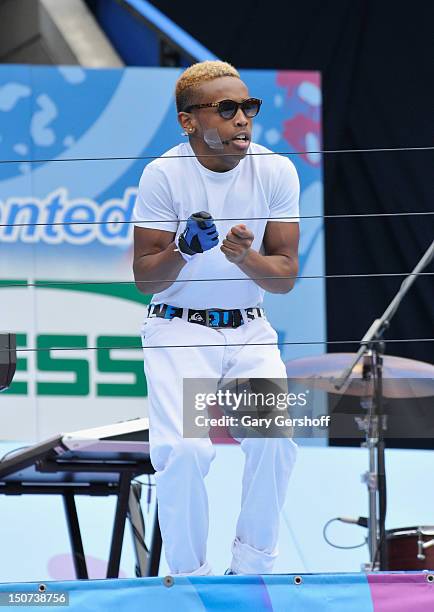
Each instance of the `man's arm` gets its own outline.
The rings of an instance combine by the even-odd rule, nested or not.
[[[152,294],[160,292],[171,286],[186,263],[181,254],[176,249],[175,240],[175,233],[166,231],[135,226],[134,231],[134,258],[133,267],[135,282],[138,289],[145,294]]]
[[[298,257],[299,227],[298,223],[293,223],[269,221],[265,230],[263,242],[265,255],[250,249],[254,237],[252,232],[243,224],[232,227],[222,244],[221,249],[229,261],[236,264],[245,274],[254,280],[262,288],[272,293],[287,293],[293,288],[298,270]],[[257,277],[278,277],[276,278],[259,278]]]

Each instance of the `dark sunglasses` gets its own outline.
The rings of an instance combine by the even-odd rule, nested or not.
[[[208,108],[210,107],[215,108],[221,117],[228,120],[234,118],[240,107],[244,114],[248,118],[253,118],[258,114],[262,103],[262,99],[250,98],[241,102],[237,102],[229,99],[218,102],[201,104],[195,104],[187,107],[184,112],[189,112],[193,109]]]

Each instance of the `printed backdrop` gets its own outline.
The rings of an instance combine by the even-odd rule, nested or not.
[[[132,227],[129,223],[139,180],[148,156],[158,156],[182,139],[174,107],[173,91],[179,69],[130,68],[121,70],[87,70],[77,67],[0,66],[0,299],[0,329],[17,332],[20,351],[16,379],[11,389],[0,397],[0,440],[30,440],[43,438],[59,431],[68,431],[146,415],[146,390],[140,349],[109,348],[139,346],[138,335],[148,297],[140,294],[132,283]],[[255,141],[281,153],[320,149],[321,90],[317,72],[243,71],[242,75],[252,94],[265,100],[253,132]],[[325,337],[325,300],[323,279],[300,280],[291,295],[267,295],[266,308],[282,342],[324,341]],[[302,216],[322,215],[321,159],[316,153],[292,156],[302,181],[301,212]],[[302,220],[301,275],[323,275],[323,222],[315,218]],[[285,359],[324,351],[322,345],[281,345]]]

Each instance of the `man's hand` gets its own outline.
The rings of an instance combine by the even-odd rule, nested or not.
[[[224,240],[220,248],[221,250],[229,261],[236,264],[243,262],[252,244],[254,237],[253,233],[243,224],[239,224],[232,227]]]
[[[186,227],[183,233],[178,237],[178,249],[187,256],[191,256],[209,250],[218,245],[218,233],[213,219],[211,215],[203,210],[192,215],[188,218]]]

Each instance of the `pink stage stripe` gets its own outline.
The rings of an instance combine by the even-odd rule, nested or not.
[[[426,612],[434,610],[434,582],[428,582],[427,577],[429,573],[434,576],[434,572],[426,572],[428,573],[397,573],[387,574],[381,573],[368,575],[368,582],[370,587],[373,604],[374,612]]]

